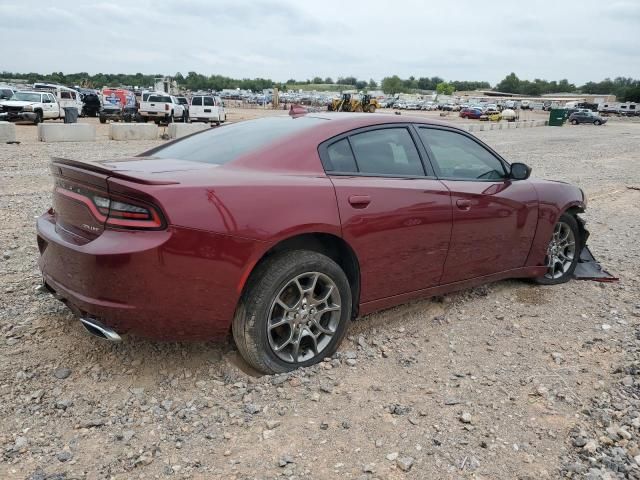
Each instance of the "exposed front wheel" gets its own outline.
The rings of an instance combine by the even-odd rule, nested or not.
[[[240,353],[253,368],[268,374],[284,372],[314,364],[334,354],[346,332],[351,315],[351,290],[344,271],[332,260],[324,255],[311,251],[297,250],[276,254],[263,262],[252,276],[237,310],[233,323],[233,336]]]
[[[553,231],[552,237],[548,245],[545,259],[547,270],[545,275],[536,279],[539,284],[551,285],[567,282],[572,277],[578,262],[580,254],[580,233],[576,219],[571,215],[566,213],[561,215],[556,224]]]
[[[43,112],[38,110],[38,111],[35,112],[35,116],[34,123],[36,125],[43,122]]]

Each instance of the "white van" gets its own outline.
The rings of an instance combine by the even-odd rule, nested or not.
[[[82,111],[83,105],[79,92],[73,89],[61,85],[46,83],[34,83],[33,89],[39,91],[45,91],[53,94],[56,98],[61,108],[77,108],[79,116]]]
[[[219,96],[207,95],[198,95],[193,97],[192,97],[189,109],[189,117],[192,122],[200,121],[205,122],[216,122],[218,125],[226,121],[226,113],[224,109],[224,105],[222,100]]]

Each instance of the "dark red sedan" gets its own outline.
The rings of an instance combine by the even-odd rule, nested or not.
[[[37,221],[40,264],[45,287],[77,313],[89,332],[116,342],[124,332],[160,339],[216,339],[232,333],[238,348],[252,366],[263,372],[281,372],[315,363],[336,351],[351,319],[419,297],[428,297],[505,278],[528,277],[546,285],[564,282],[571,277],[587,234],[577,214],[586,208],[582,190],[566,183],[529,179],[530,169],[522,163],[510,164],[477,138],[448,124],[418,118],[362,114],[324,113],[265,118],[224,126],[174,141],[132,158],[96,162],[54,159],[51,168],[55,183],[52,208]]]

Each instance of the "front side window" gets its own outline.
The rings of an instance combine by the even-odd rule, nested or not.
[[[352,135],[350,141],[357,164],[359,173],[364,173],[384,175],[421,176],[425,174],[418,152],[411,136],[406,128],[385,128]]]
[[[472,139],[462,134],[450,131],[430,128],[418,128],[419,134],[424,144],[428,146],[433,154],[433,159],[439,175],[443,178],[465,180],[490,180],[503,179],[507,176],[503,163],[490,152]]]

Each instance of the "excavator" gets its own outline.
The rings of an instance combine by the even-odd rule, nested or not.
[[[376,99],[372,98],[370,94],[357,94],[343,93],[341,98],[333,99],[331,103],[327,106],[329,111],[344,112],[365,112],[374,113],[380,106]]]

